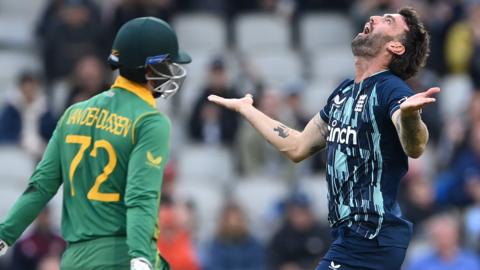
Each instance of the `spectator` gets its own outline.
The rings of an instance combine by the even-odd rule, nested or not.
[[[276,270],[291,270],[314,269],[328,248],[330,240],[328,233],[329,229],[319,224],[315,219],[311,209],[310,203],[304,195],[299,194],[293,196],[287,201],[286,210],[286,218],[282,226],[274,235],[269,245],[269,269]]]
[[[448,70],[452,73],[463,74],[467,73],[473,56],[475,55],[475,49],[480,43],[480,31],[478,27],[480,12],[480,2],[475,0],[465,5],[466,18],[456,23],[448,30],[445,42],[445,54]]]
[[[306,126],[310,118],[304,110],[302,102],[302,95],[305,90],[303,83],[294,83],[289,85],[286,90],[287,94],[285,100],[286,106],[291,112],[293,119],[294,124],[292,128],[300,129]]]
[[[468,105],[468,113],[461,116],[461,118],[453,118],[445,119],[443,126],[443,132],[440,137],[439,146],[437,149],[437,157],[436,161],[439,168],[445,169],[451,166],[451,164],[457,161],[461,153],[467,148],[469,148],[468,133],[472,126],[472,123],[480,122],[480,93],[473,93],[470,98],[470,101]]]
[[[407,269],[410,270],[439,270],[462,269],[476,270],[480,269],[480,262],[477,256],[470,252],[462,249],[460,246],[460,226],[457,220],[457,218],[450,214],[443,214],[433,217],[428,224],[428,228],[430,243],[433,249],[431,254],[416,259]]]
[[[221,143],[230,147],[235,141],[239,123],[239,119],[237,113],[231,111],[225,108],[210,103],[207,99],[208,95],[213,94],[219,95],[228,98],[238,97],[236,89],[228,85],[228,75],[226,69],[224,60],[220,58],[215,58],[210,65],[210,72],[207,85],[201,92],[195,103],[188,122],[188,131],[191,139],[197,142],[208,143]]]
[[[472,4],[472,6],[469,10],[469,25],[470,23],[472,33],[474,46],[469,69],[470,74],[476,91],[480,91],[480,28],[478,27],[480,24],[480,2],[477,0],[476,4]]]
[[[169,203],[173,202],[174,193],[175,193],[176,178],[177,172],[176,167],[176,163],[174,160],[170,160],[166,166],[164,171],[161,196],[161,202],[166,201],[164,202]]]
[[[261,270],[265,269],[264,258],[264,250],[260,244],[249,232],[247,219],[242,209],[236,203],[228,203],[223,209],[220,217],[220,221],[218,225],[217,232],[213,240],[209,244],[207,249],[205,270]]]
[[[478,183],[480,180],[480,122],[474,122],[468,140],[468,146],[463,149],[459,155],[458,159],[454,161],[452,165],[444,172],[439,175],[436,186],[436,202],[441,205],[451,205],[464,206],[472,203],[476,192],[479,192],[480,186]]]
[[[480,194],[477,194],[476,201],[476,205],[472,207],[466,212],[465,217],[465,231],[467,236],[466,241],[469,247],[475,250],[480,254]]]
[[[399,200],[401,204],[402,211],[405,217],[414,224],[414,233],[417,233],[423,229],[423,222],[433,214],[435,210],[433,188],[431,181],[427,176],[425,165],[420,158],[420,160],[410,160],[409,165],[409,170],[407,174],[400,184]]]
[[[9,93],[6,99],[6,104],[0,112],[0,143],[18,144],[29,153],[39,158],[43,150],[55,127],[55,118],[49,110],[47,106],[46,98],[41,89],[40,81],[34,73],[26,71],[19,75],[17,82],[17,89],[13,92]]]
[[[140,17],[153,16],[168,22],[170,21],[175,9],[176,1],[170,0],[120,0],[115,8],[113,8],[113,13],[108,16],[106,24],[105,32],[103,36],[104,42],[102,50],[108,54],[114,39],[115,35],[123,24],[132,19]]]
[[[168,22],[172,16],[174,5],[174,1],[170,0],[161,0],[157,1],[145,0],[121,0],[114,10],[112,21],[110,22],[111,26],[110,32],[116,33],[124,23],[132,19],[139,17],[152,16],[157,17]]]
[[[440,139],[440,135],[442,131],[443,120],[439,103],[436,102],[425,108],[422,111],[422,119],[428,127],[429,133],[429,141],[434,144],[437,145]],[[414,91],[424,91],[421,89],[428,89],[437,85],[439,80],[437,76],[432,72],[428,70],[424,69],[419,72],[414,78],[410,79],[408,83]]]
[[[197,12],[202,12],[213,13],[221,15],[225,15],[225,13],[230,1],[218,0],[183,0],[183,8],[191,11],[193,10]]]
[[[67,101],[67,107],[77,102],[83,101],[110,88],[110,80],[107,75],[107,70],[103,63],[104,61],[100,60],[97,56],[89,54],[91,55],[86,55],[81,58],[76,65],[70,82],[71,86],[70,94]]]
[[[66,245],[62,238],[55,233],[51,225],[51,219],[49,209],[45,208],[38,217],[34,228],[31,234],[16,244],[13,249],[13,254],[9,269],[12,270],[27,270],[38,269],[53,270],[56,268],[46,267],[49,265],[54,265],[51,259],[46,258],[57,258],[61,257]]]
[[[100,23],[100,10],[95,4],[95,3],[89,0],[49,0],[41,14],[35,29],[35,35],[42,40],[46,37],[47,34],[59,24],[61,23],[62,17],[63,7],[73,2],[82,3],[89,11],[92,15],[91,20],[95,21],[95,23]]]
[[[51,26],[46,27],[43,39],[43,48],[42,53],[43,63],[48,84],[69,75],[72,70],[80,58],[86,54],[99,53],[101,28],[95,14],[96,7],[92,8],[93,4],[89,1],[77,0],[65,0],[58,8],[58,22],[49,24]]]
[[[169,262],[171,269],[176,270],[199,270],[200,268],[195,250],[192,241],[190,233],[180,221],[174,203],[163,203],[160,210],[159,221],[160,232],[157,244],[158,248],[163,257]]]
[[[273,146],[266,142],[258,132],[250,128],[242,128],[239,138],[240,153],[242,172],[251,175],[269,175],[283,179],[289,180],[293,178],[295,171],[295,167],[293,163],[276,150]],[[279,93],[274,90],[264,90],[258,98],[258,109],[274,119],[280,119],[280,121],[289,125],[294,125],[291,122],[293,119],[288,111],[283,109],[282,99]],[[246,126],[249,123],[244,122]]]
[[[430,56],[427,61],[427,68],[433,71],[437,74],[445,74],[447,71],[445,55],[445,41],[448,31],[452,25],[456,23],[461,15],[461,9],[455,7],[455,3],[452,1],[432,1],[430,4],[425,1],[415,1],[411,0],[407,3],[413,6],[418,11],[428,30],[431,36],[430,49]]]
[[[313,10],[318,11],[325,11],[325,10],[338,12],[342,12],[344,13],[349,10],[350,7],[354,1],[342,0],[337,1],[323,0],[297,0],[299,7],[300,8],[302,12],[308,12]]]

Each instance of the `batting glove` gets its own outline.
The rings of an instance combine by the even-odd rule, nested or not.
[[[131,260],[131,270],[153,270],[153,269],[149,261],[146,259],[142,257],[138,258],[135,258]]]
[[[8,246],[4,241],[0,239],[0,256],[4,255],[7,251],[8,250]]]

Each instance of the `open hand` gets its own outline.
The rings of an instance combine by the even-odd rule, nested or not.
[[[216,95],[210,95],[208,96],[208,100],[214,103],[225,107],[229,109],[234,111],[239,112],[241,108],[247,107],[253,105],[253,97],[251,94],[247,94],[242,98],[231,98],[227,99]]]
[[[408,114],[415,113],[420,110],[426,105],[435,102],[436,100],[433,96],[441,91],[439,87],[433,87],[424,92],[419,93],[412,96],[408,98],[402,103],[401,102],[400,108],[402,112],[402,114]]]

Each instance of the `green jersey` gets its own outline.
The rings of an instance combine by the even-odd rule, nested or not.
[[[16,203],[6,219],[0,226],[0,238],[12,245],[63,183],[63,200],[62,233],[67,242],[73,243],[111,236],[126,236],[130,257],[145,257],[153,263],[157,255],[152,253],[152,240],[156,239],[158,210],[163,171],[168,158],[169,148],[170,124],[168,118],[156,111],[154,98],[149,90],[122,77],[118,77],[112,88],[86,101],[75,104],[68,109],[59,121],[41,162],[40,162],[30,180],[28,188]]]

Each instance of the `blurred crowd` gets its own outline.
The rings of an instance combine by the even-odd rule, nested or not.
[[[324,190],[315,191],[300,188],[298,179],[314,179],[313,187],[323,187],[326,156],[321,152],[304,163],[295,165],[283,157],[235,113],[209,103],[205,98],[212,93],[226,97],[239,97],[248,92],[254,94],[255,106],[268,115],[294,128],[302,129],[315,112],[321,110],[326,99],[312,101],[310,97],[326,97],[329,93],[313,95],[314,87],[307,87],[316,77],[308,69],[309,51],[302,51],[300,23],[302,16],[312,13],[339,14],[350,19],[353,30],[360,31],[370,15],[393,12],[403,5],[411,5],[417,9],[431,34],[431,54],[425,70],[408,82],[415,91],[423,91],[432,86],[440,86],[442,90],[437,102],[424,110],[422,116],[429,129],[430,141],[426,153],[419,159],[410,161],[410,170],[401,183],[398,196],[404,215],[415,224],[415,234],[404,266],[406,270],[480,269],[480,0],[355,0],[247,0],[237,1],[215,0],[45,0],[36,20],[33,36],[35,45],[25,49],[39,59],[38,67],[18,70],[15,80],[8,82],[12,87],[0,90],[0,151],[13,146],[25,152],[35,161],[39,160],[62,112],[72,104],[89,98],[109,88],[114,77],[106,62],[115,33],[127,20],[142,16],[156,16],[172,23],[181,14],[212,14],[221,19],[227,30],[224,50],[209,54],[208,60],[201,58],[201,68],[189,69],[186,85],[172,100],[158,102],[159,108],[171,117],[173,125],[172,158],[165,172],[159,221],[160,233],[158,248],[171,264],[173,270],[293,270],[314,269],[331,242],[323,206],[318,203],[326,204]],[[302,65],[306,70],[295,80],[275,84],[263,77],[262,68],[246,61],[238,51],[239,40],[235,34],[235,19],[241,15],[253,12],[278,16],[290,27],[289,48],[300,55]],[[51,213],[55,208],[48,208],[40,215],[35,224],[15,246],[8,257],[0,261],[0,270],[58,270],[61,253],[65,247]],[[225,179],[185,179],[184,164],[195,154],[191,149],[222,149],[217,153],[226,154],[210,170],[215,175],[227,170]],[[272,192],[269,184],[248,189],[248,181],[255,178],[267,178],[288,188],[270,201],[261,199]],[[201,167],[216,156],[206,155],[191,162]],[[250,191],[237,197],[239,185]],[[2,52],[19,50],[6,46],[0,46]],[[267,203],[261,214],[257,200]],[[305,103],[316,104],[313,112]],[[288,71],[294,65],[279,67]],[[0,189],[8,184],[2,178]],[[352,75],[351,71],[345,71],[344,78]],[[191,167],[192,171],[209,169]],[[201,69],[203,76],[194,73]]]

